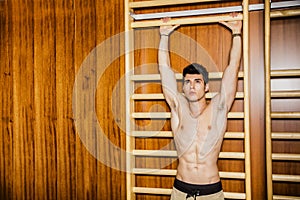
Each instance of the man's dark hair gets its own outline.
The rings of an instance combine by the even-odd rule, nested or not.
[[[207,84],[209,81],[208,73],[205,67],[197,63],[193,63],[187,66],[183,69],[183,80],[187,73],[188,74],[202,74],[204,79],[205,84]]]

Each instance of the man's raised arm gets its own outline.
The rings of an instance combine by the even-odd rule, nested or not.
[[[160,33],[161,37],[159,46],[158,57],[158,61],[160,74],[161,76],[163,93],[170,107],[173,107],[174,102],[174,98],[178,91],[177,90],[177,84],[175,74],[173,70],[171,68],[169,52],[169,38],[170,34],[174,31],[174,29],[178,27],[177,25],[175,26],[171,26],[165,25],[167,26],[161,26],[160,29]],[[164,22],[166,22],[170,19],[164,19],[163,18]]]
[[[232,46],[230,52],[229,63],[223,74],[221,90],[221,96],[225,97],[225,101],[229,112],[229,110],[234,100],[236,92],[238,76],[238,73],[240,64],[242,49],[242,40],[241,36],[242,22],[240,21],[231,21],[229,22],[220,22],[224,25],[229,28],[232,32]]]

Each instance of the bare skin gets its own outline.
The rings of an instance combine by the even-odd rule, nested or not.
[[[184,96],[177,89],[176,79],[170,63],[168,46],[169,42],[169,36],[179,25],[172,26],[166,25],[160,27],[160,31],[161,37],[159,49],[159,68],[162,79],[163,92],[167,102],[170,107],[172,116],[171,121],[171,125],[178,154],[179,161],[176,178],[187,183],[198,184],[209,184],[218,182],[220,180],[217,162],[226,128],[227,120],[227,115],[231,107],[235,97],[241,53],[241,36],[233,37],[230,53],[229,63],[223,74],[221,88],[218,94],[212,98],[208,105],[204,94],[209,91],[209,84],[205,84],[202,74],[187,74],[184,80],[183,88]],[[220,22],[234,34],[241,33],[242,24],[241,21],[232,21],[228,22]],[[171,19],[162,19],[166,22]],[[236,14],[230,15],[234,18]]]

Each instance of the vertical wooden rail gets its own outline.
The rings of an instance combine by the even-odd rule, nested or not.
[[[265,38],[264,36],[265,44],[265,62],[265,99],[266,105],[265,109],[266,109],[265,113],[266,133],[266,163],[267,171],[266,169],[267,175],[267,194],[268,200],[272,200],[273,198],[272,176],[272,149],[271,128],[271,87],[270,72],[271,74],[270,65],[270,4],[269,0],[265,0]]]
[[[130,25],[131,21],[129,13],[130,11],[129,4],[129,0],[125,0],[125,37],[125,73],[126,81],[125,85],[126,89],[126,96],[125,98],[126,104],[126,153],[127,151],[126,158],[126,180],[127,200],[131,200],[135,199],[135,195],[133,192],[134,180],[135,182],[134,175],[131,173],[134,166],[134,157],[132,156],[132,152],[134,148],[134,141],[131,136],[132,124],[131,114],[133,109],[133,103],[131,100],[131,96],[133,89],[131,80],[130,75],[133,71],[134,55],[133,49],[134,45],[133,33]]]
[[[245,148],[244,146],[245,156],[245,175],[246,199],[249,200],[251,199],[251,167],[250,146],[250,118],[249,120],[250,114],[249,92],[249,33],[249,2],[248,0],[244,0],[243,3],[243,54],[244,76],[244,131],[245,135],[244,142]]]

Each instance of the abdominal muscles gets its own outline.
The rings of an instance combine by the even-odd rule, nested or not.
[[[200,153],[198,149],[199,145],[193,144],[192,144],[188,151],[183,154],[179,159],[179,163],[177,169],[177,178],[182,181],[189,183],[196,184],[209,184],[217,182],[220,180],[218,169],[217,165],[218,151],[217,151],[213,149],[207,156],[200,158]]]

